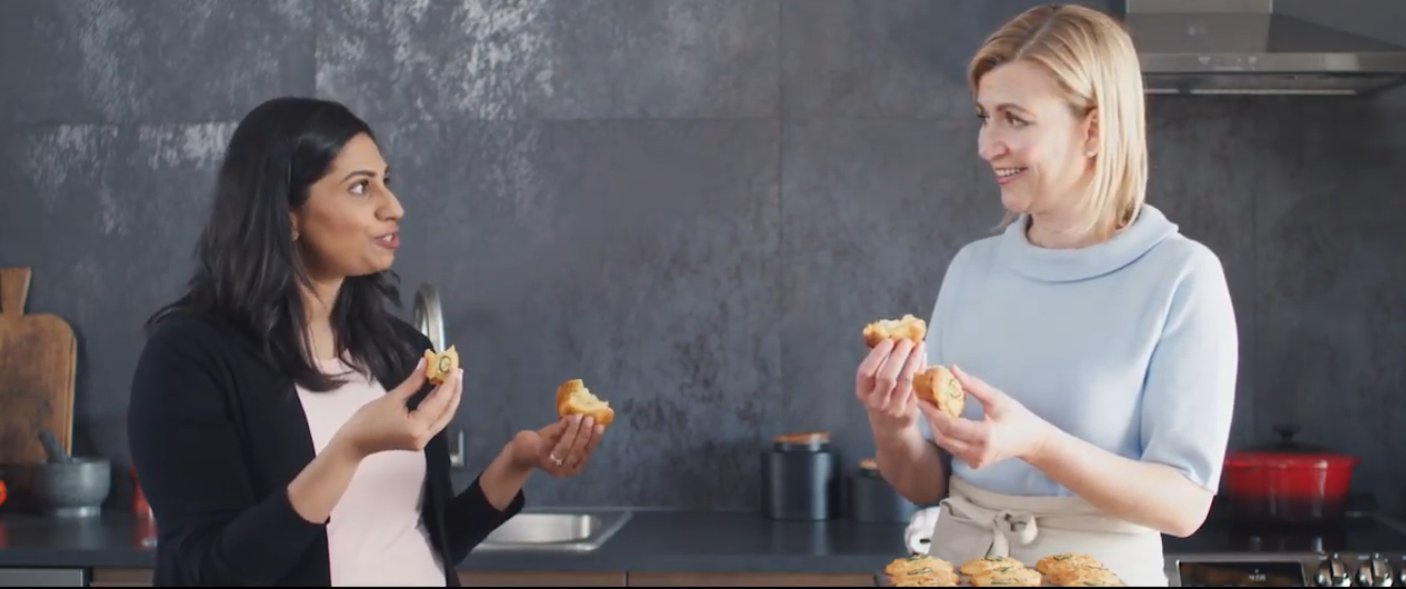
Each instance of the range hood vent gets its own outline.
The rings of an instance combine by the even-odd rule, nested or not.
[[[1406,48],[1277,12],[1274,0],[1122,0],[1122,17],[1138,49],[1147,94],[1212,94],[1364,95],[1406,83]]]

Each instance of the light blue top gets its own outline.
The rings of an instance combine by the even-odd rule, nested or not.
[[[1232,418],[1238,363],[1238,333],[1226,279],[1219,258],[1207,247],[1186,237],[1156,208],[1145,205],[1133,224],[1108,242],[1082,249],[1045,249],[1030,244],[1025,233],[1028,216],[1009,225],[1003,234],[979,240],[962,248],[949,265],[930,319],[927,343],[930,364],[954,364],[1000,389],[1061,430],[1111,452],[1134,459],[1169,465],[1212,493],[1217,489]],[[976,471],[954,458],[952,472],[982,489],[1007,495],[1068,496],[1073,494],[1023,461],[1012,458]],[[970,397],[962,417],[979,421],[983,414],[980,404]],[[931,439],[927,424],[919,419],[924,435]]]

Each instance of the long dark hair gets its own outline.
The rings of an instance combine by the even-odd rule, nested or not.
[[[305,204],[310,186],[322,177],[345,144],[360,133],[376,140],[368,124],[338,103],[313,98],[285,97],[268,100],[250,111],[234,130],[217,177],[211,214],[197,245],[197,267],[184,296],[157,311],[145,324],[149,334],[164,317],[177,312],[191,312],[212,317],[241,330],[260,344],[266,360],[305,389],[327,392],[341,383],[340,379],[322,373],[316,366],[307,337],[307,323],[300,286],[311,288],[312,284],[293,242],[289,213]],[[347,352],[359,370],[376,376],[400,373],[410,356],[409,350],[392,329],[384,302],[400,306],[396,275],[388,270],[371,275],[347,277],[340,288],[330,318],[339,357]]]

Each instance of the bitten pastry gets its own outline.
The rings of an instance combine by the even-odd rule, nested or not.
[[[955,418],[960,416],[964,408],[966,395],[960,383],[946,366],[937,365],[928,368],[914,376],[913,385],[919,396],[932,402],[943,412]]]
[[[872,349],[885,339],[911,339],[915,344],[922,342],[926,334],[926,322],[910,314],[905,314],[901,319],[893,320],[894,319],[880,320],[866,325],[862,333],[866,346]]]
[[[432,349],[426,349],[424,353],[426,378],[431,383],[437,386],[443,383],[453,372],[459,368],[459,358],[455,347],[451,345],[447,350],[437,354]]]
[[[558,417],[562,418],[574,414],[579,414],[591,417],[603,428],[607,427],[613,422],[614,412],[609,403],[598,398],[586,387],[581,379],[572,379],[566,381],[558,387],[555,400]]]

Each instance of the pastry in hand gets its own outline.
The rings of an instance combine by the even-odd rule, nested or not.
[[[437,386],[441,384],[459,368],[459,358],[455,347],[451,345],[447,350],[437,353],[430,349],[426,349],[424,353],[425,365],[425,374],[428,381]]]
[[[926,322],[910,314],[906,314],[900,319],[890,319],[880,320],[866,325],[862,332],[863,338],[867,347],[872,348],[876,346],[885,339],[910,339],[916,344],[922,342],[926,334]]]
[[[966,395],[962,386],[949,369],[941,365],[930,367],[914,376],[913,386],[920,399],[925,399],[931,402],[946,414],[955,418],[960,416],[964,408]]]
[[[614,417],[614,412],[609,403],[598,398],[586,387],[581,379],[572,379],[566,381],[558,387],[556,395],[556,407],[559,419],[569,415],[578,414],[592,417],[598,425],[604,428],[610,425]]]

